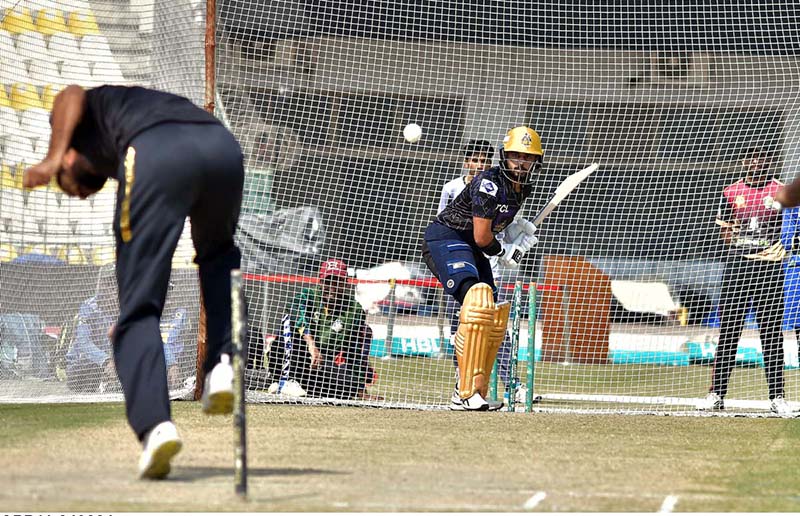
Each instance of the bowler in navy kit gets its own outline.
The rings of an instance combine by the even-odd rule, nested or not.
[[[183,445],[171,419],[165,359],[159,324],[168,288],[173,254],[183,229],[185,218],[189,215],[207,318],[208,355],[204,365],[206,377],[202,409],[211,414],[231,413],[233,402],[231,355],[231,313],[230,270],[240,267],[240,253],[233,240],[240,209],[244,176],[242,150],[233,136],[217,119],[182,97],[141,87],[104,86],[87,90],[72,84],[55,98],[51,119],[52,132],[46,158],[25,171],[24,185],[29,188],[46,185],[55,177],[60,188],[69,195],[85,198],[101,189],[109,178],[119,181],[114,219],[120,313],[112,334],[115,367],[124,392],[128,422],[144,446],[138,469],[141,478],[163,478],[170,472],[170,461]]]
[[[532,190],[532,182],[541,167],[543,153],[539,135],[528,127],[517,127],[508,131],[500,151],[500,166],[480,172],[451,204],[446,207],[426,229],[422,246],[423,260],[449,293],[462,305],[459,325],[454,339],[460,377],[456,388],[460,410],[489,410],[489,405],[485,399],[488,388],[488,376],[505,333],[510,307],[507,303],[497,303],[497,292],[488,256],[498,256],[500,264],[517,268],[523,256],[538,240],[535,236],[536,229],[530,222],[518,219],[516,225],[517,231],[506,231],[504,244],[494,237],[512,223]]]

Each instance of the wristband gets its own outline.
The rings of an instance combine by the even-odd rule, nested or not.
[[[502,252],[502,246],[498,240],[494,236],[491,242],[487,245],[483,247],[480,247],[480,249],[485,255],[490,256],[496,256]]]

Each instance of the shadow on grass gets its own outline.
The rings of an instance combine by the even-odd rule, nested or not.
[[[254,477],[291,476],[330,475],[348,475],[352,473],[348,472],[310,468],[248,468],[247,471],[248,476]],[[192,481],[205,478],[218,477],[233,477],[234,473],[234,468],[206,467],[189,467],[178,467],[171,474],[169,479],[175,481]]]

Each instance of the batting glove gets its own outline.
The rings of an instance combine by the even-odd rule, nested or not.
[[[521,246],[511,243],[502,244],[502,251],[498,256],[498,260],[501,265],[511,268],[518,268],[523,257],[526,251]]]

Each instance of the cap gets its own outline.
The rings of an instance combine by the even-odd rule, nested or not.
[[[321,280],[331,276],[347,277],[347,266],[342,260],[336,259],[329,259],[322,263],[320,267],[319,276]]]

